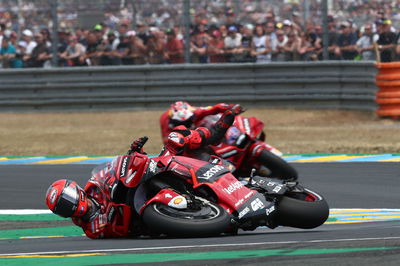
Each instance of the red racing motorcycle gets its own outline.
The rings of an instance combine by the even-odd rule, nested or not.
[[[236,234],[238,229],[253,230],[260,226],[266,226],[270,228],[281,226],[309,229],[322,225],[328,217],[329,213],[328,204],[322,196],[294,181],[287,181],[280,179],[251,176],[248,183],[244,184],[235,177],[224,164],[225,160],[215,157],[209,162],[182,156],[167,156],[150,158],[146,155],[135,152],[130,155],[120,156],[108,163],[99,166],[92,171],[92,180],[108,186],[124,187],[118,189],[110,188],[111,198],[123,198],[134,210],[139,227],[150,235],[164,235],[178,237],[194,237],[213,236],[221,234]]]
[[[210,147],[207,153],[216,155],[233,163],[236,169],[235,175],[240,176],[248,176],[254,168],[258,175],[266,176],[288,180],[297,180],[298,174],[296,170],[287,162],[281,157],[282,153],[278,150],[265,142],[264,123],[259,119],[255,117],[246,117],[237,115],[233,124],[226,133],[224,138],[219,145]],[[211,115],[205,117],[196,124],[195,127],[203,126],[209,128],[219,119],[220,115]]]

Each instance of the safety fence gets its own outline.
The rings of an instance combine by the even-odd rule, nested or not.
[[[308,108],[371,110],[376,110],[375,96],[377,89],[375,82],[376,68],[374,62],[325,61],[308,63],[298,62],[258,64],[211,64],[205,65],[193,64],[150,66],[90,67],[81,67],[61,69],[34,69],[4,70],[0,71],[0,111],[78,111],[164,108],[174,101],[185,100],[195,105],[201,105],[220,102],[238,102],[247,106]]]

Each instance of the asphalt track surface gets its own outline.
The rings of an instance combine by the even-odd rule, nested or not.
[[[311,230],[304,230],[280,227],[276,229],[261,228],[251,232],[239,231],[239,235],[213,238],[179,239],[145,239],[91,240],[85,237],[48,238],[42,239],[20,239],[0,241],[0,255],[26,253],[35,254],[61,254],[103,252],[110,254],[151,254],[155,257],[161,253],[167,258],[169,254],[191,253],[194,257],[173,262],[164,263],[155,261],[150,265],[220,265],[224,264],[245,265],[275,265],[283,263],[287,265],[354,265],[358,264],[369,265],[377,264],[384,265],[400,265],[400,223],[396,221],[382,222],[338,224],[325,225]],[[318,192],[326,198],[331,208],[400,208],[400,163],[293,163],[294,167],[299,171],[301,183]],[[44,196],[48,185],[58,178],[70,178],[76,180],[81,186],[85,183],[94,165],[1,165],[0,170],[0,179],[2,183],[0,187],[0,209],[45,209]],[[195,255],[213,253],[218,251],[222,254],[232,254],[232,258],[220,257],[205,257],[201,260],[193,260]],[[265,252],[272,250],[283,250],[278,254],[267,256],[257,256],[258,252]],[[233,255],[248,251],[247,255],[237,257]]]

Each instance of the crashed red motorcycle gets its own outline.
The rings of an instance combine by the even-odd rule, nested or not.
[[[124,188],[125,193],[118,195],[109,195],[113,198],[124,198],[133,209],[140,224],[140,228],[152,235],[164,235],[178,237],[199,237],[223,234],[236,234],[238,229],[253,230],[260,226],[267,226],[273,228],[280,226],[285,226],[308,229],[317,227],[325,222],[329,214],[328,204],[322,196],[315,192],[302,186],[298,182],[257,176],[250,177],[248,183],[244,184],[235,177],[224,164],[224,160],[214,157],[211,162],[204,161],[182,156],[166,156],[150,158],[146,155],[134,151],[130,156],[120,156],[110,162],[95,168],[92,172],[92,180],[108,185],[112,183]],[[111,194],[118,190],[113,188]]]
[[[258,175],[266,176],[288,180],[297,180],[298,174],[296,170],[287,162],[281,157],[282,153],[274,147],[265,142],[264,123],[259,119],[255,117],[246,117],[237,115],[233,124],[226,133],[224,138],[220,144],[216,146],[210,146],[208,152],[231,162],[237,169],[235,173],[238,176],[248,176],[254,168]],[[205,117],[196,124],[195,127],[203,126],[209,128],[219,119],[220,115],[211,115]]]

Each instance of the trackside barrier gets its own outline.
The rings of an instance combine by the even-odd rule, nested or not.
[[[384,117],[389,117],[395,119],[400,118],[400,63],[396,62],[392,62],[388,63],[377,63],[378,73],[376,79],[376,83],[379,89],[376,95],[376,101],[379,106],[376,112],[379,116]]]
[[[202,105],[220,102],[238,102],[249,108],[254,106],[269,107],[286,107],[314,109],[350,109],[374,111],[376,109],[375,96],[377,88],[375,83],[376,69],[373,61],[356,62],[329,61],[325,62],[298,62],[255,64],[213,64],[120,66],[41,69],[0,70],[0,111],[77,111],[166,108],[172,101],[185,100],[195,105]]]

